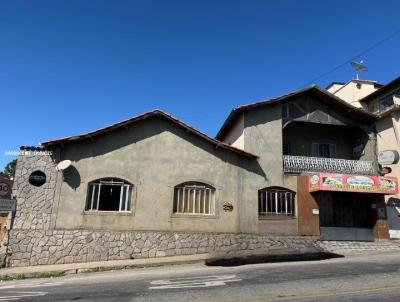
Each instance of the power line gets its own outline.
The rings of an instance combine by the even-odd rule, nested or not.
[[[400,29],[399,29],[394,32],[388,36],[369,47],[355,55],[349,59],[330,70],[318,76],[310,81],[305,85],[303,87],[314,83],[318,80],[326,76],[344,66],[348,64],[352,61],[367,53],[381,45],[391,39],[395,36],[400,33]]]

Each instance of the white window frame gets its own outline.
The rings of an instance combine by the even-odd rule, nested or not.
[[[131,197],[132,193],[133,185],[122,180],[110,178],[111,179],[102,179],[90,182],[88,185],[87,200],[85,207],[85,211],[92,212],[108,212],[113,213],[123,212],[128,213],[132,212]],[[116,186],[120,187],[120,197],[118,210],[116,211],[99,210],[101,190],[101,187],[105,185],[110,186]]]
[[[258,214],[261,216],[275,215],[292,216],[296,216],[295,192],[284,188],[278,187],[270,187],[259,190],[258,195]]]
[[[181,184],[174,187],[173,210],[173,215],[188,215],[215,216],[215,189],[207,184],[196,182],[188,182]]]

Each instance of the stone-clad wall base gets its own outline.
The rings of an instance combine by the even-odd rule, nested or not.
[[[150,232],[122,232],[71,230],[32,230],[14,229],[10,231],[7,266],[20,266],[69,263],[114,260],[169,256],[219,252],[232,252],[244,250],[287,248],[300,249],[318,247],[316,239],[312,237],[283,237],[261,236],[245,234],[214,234],[192,233]]]

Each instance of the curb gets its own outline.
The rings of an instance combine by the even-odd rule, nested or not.
[[[209,257],[209,254],[199,254],[195,255],[178,256],[154,258],[119,260],[112,260],[101,262],[92,262],[78,263],[54,265],[19,267],[6,268],[0,269],[0,280],[3,276],[3,279],[8,277],[13,278],[24,277],[20,279],[33,278],[41,278],[37,275],[44,274],[54,274],[71,275],[75,274],[97,272],[129,269],[151,267],[155,267],[167,265],[189,264],[203,262]]]

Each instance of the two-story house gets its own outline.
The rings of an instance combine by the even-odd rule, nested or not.
[[[260,164],[274,186],[259,191],[259,230],[271,230],[272,225],[281,229],[290,225],[295,233],[302,235],[320,235],[325,239],[348,240],[370,240],[374,238],[388,238],[383,194],[393,194],[397,189],[396,178],[382,178],[378,176],[376,157],[376,135],[374,131],[374,116],[362,110],[350,106],[344,101],[317,87],[313,87],[277,98],[239,107],[232,111],[216,138],[230,144],[258,154]],[[295,192],[297,196],[295,219],[287,220],[288,216],[271,214],[282,214],[285,208],[280,206],[286,193],[281,192]]]
[[[17,200],[17,209],[8,242],[8,264],[14,266],[162,256],[281,247],[317,246],[320,239],[371,240],[388,238],[384,196],[398,193],[397,178],[377,176],[376,135],[373,127],[375,116],[352,106],[321,88],[313,86],[286,95],[239,107],[233,110],[214,139],[160,110],[155,110],[88,133],[43,142],[41,147],[22,147],[17,164],[13,194]]]

